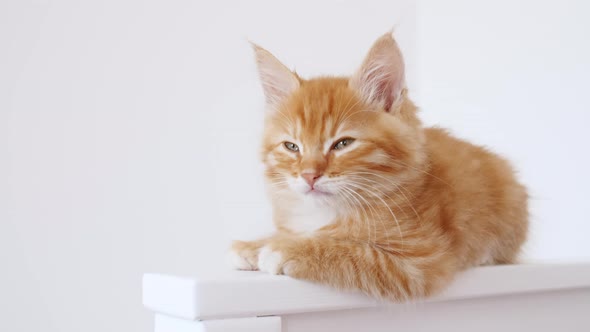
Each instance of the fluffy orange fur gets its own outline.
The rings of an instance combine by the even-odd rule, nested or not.
[[[256,241],[235,241],[232,246],[235,268],[266,271],[329,285],[341,289],[356,289],[375,297],[399,301],[429,296],[447,285],[457,273],[467,268],[484,264],[506,264],[514,262],[526,237],[528,225],[527,194],[525,187],[516,180],[513,169],[506,160],[483,148],[453,137],[443,129],[423,127],[417,116],[417,108],[408,97],[404,82],[404,69],[402,56],[392,36],[388,33],[376,41],[359,70],[350,78],[323,77],[306,80],[290,71],[268,52],[258,46],[254,48],[268,107],[263,138],[262,157],[277,230],[273,235]]]

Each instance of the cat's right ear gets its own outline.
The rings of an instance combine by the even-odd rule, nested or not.
[[[285,99],[295,91],[301,85],[298,76],[291,71],[269,52],[261,47],[251,42],[254,51],[259,74],[266,99],[268,109],[277,109]]]

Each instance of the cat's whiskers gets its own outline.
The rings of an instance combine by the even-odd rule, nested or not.
[[[341,189],[347,192],[358,204],[359,209],[364,212],[365,216],[365,218],[359,218],[362,219],[363,224],[366,224],[368,231],[368,236],[369,236],[368,240],[371,244],[373,242],[371,239],[371,230],[368,213],[367,212],[367,206],[364,206],[361,202],[357,197],[364,199],[363,197],[359,195],[353,190],[352,189],[342,185]],[[371,210],[371,215],[375,218],[374,210]],[[360,227],[359,229],[359,237],[360,235]],[[370,209],[371,208],[373,207],[369,205]]]
[[[396,223],[400,237],[402,245],[402,249],[403,248],[405,244],[404,242],[404,238],[401,226],[397,217],[393,212],[387,203],[378,195],[372,191],[370,187],[351,181],[349,185],[357,186],[357,188],[364,190],[375,197],[380,200],[390,213],[394,219]],[[383,223],[382,219],[380,221]],[[384,228],[386,229],[385,225]]]
[[[270,179],[266,182],[271,184],[282,183],[288,183],[288,181],[286,179],[282,178],[273,178],[275,179]]]
[[[381,220],[377,211],[371,203],[364,197],[352,188],[350,187],[350,183],[348,183],[343,187],[345,188],[365,202],[367,207],[370,209],[371,213],[372,219],[366,219],[367,224],[367,228],[369,232],[369,240],[370,240],[371,230],[371,224],[370,220],[374,220],[378,219]],[[374,235],[374,239],[370,242],[375,243],[377,242],[377,227],[378,226],[374,225],[373,230]],[[368,214],[367,217],[368,218]]]
[[[356,214],[356,218],[351,219],[354,225],[354,220],[359,220],[362,218],[356,204],[352,203],[348,193],[341,191],[337,191],[337,195],[341,197],[346,201],[347,207],[347,214],[353,212]],[[355,227],[354,237],[359,241],[364,242],[369,243],[367,239],[367,241],[362,241],[361,237],[359,236],[360,234],[360,229],[357,227]],[[345,221],[349,222],[349,219]],[[350,210],[354,209],[354,211]]]
[[[424,170],[420,169],[396,159],[390,156],[384,156],[387,158],[392,162],[402,166],[407,167],[432,177],[436,179],[449,186],[451,186],[452,185],[439,177],[436,176]]]
[[[381,217],[380,215],[378,218],[378,220],[381,225],[386,238],[387,240],[389,237],[389,230],[386,226]],[[349,181],[346,181],[347,185],[352,186],[358,189],[366,191],[366,189],[364,188],[353,182]],[[376,244],[379,241],[375,241]],[[375,229],[377,228],[375,225]],[[375,233],[377,233],[376,230]]]
[[[274,189],[275,190],[283,191],[288,189],[288,182],[283,176],[279,177],[278,176],[274,178],[275,179],[280,179],[278,180],[274,180],[273,181],[273,177],[269,177],[270,181],[267,181],[267,185]]]
[[[340,187],[341,191],[350,199],[349,202],[351,207],[354,207],[357,212],[358,219],[365,223],[365,219],[368,218],[366,211],[358,199],[350,193],[350,191],[346,188]],[[358,229],[357,238],[360,238],[360,229]],[[364,219],[362,215],[360,215],[359,211],[362,211],[365,215]],[[358,203],[356,204],[353,203],[352,200],[354,200]]]
[[[405,190],[408,194],[412,195],[408,190],[403,187],[404,186],[395,182],[391,179],[376,173],[372,172],[361,172],[357,171],[355,172],[347,173],[347,175],[359,175],[361,174],[375,176],[380,178],[390,183],[396,189],[400,189],[399,192],[404,198],[408,205],[413,211],[418,219],[421,224],[421,218],[420,216],[412,204],[410,200],[401,190]],[[377,181],[366,177],[361,177],[365,180],[370,181],[376,184],[376,185],[381,184]],[[393,191],[394,194],[399,197],[396,191]]]
[[[369,188],[371,188],[378,191],[381,195],[388,198],[400,211],[404,212],[404,216],[407,218],[408,217],[405,213],[403,208],[398,204],[396,199],[394,199],[385,192],[383,190],[379,189],[379,186],[383,184],[379,182],[368,178],[367,177],[349,174],[346,178],[351,178],[364,181],[369,181],[374,184],[375,184],[375,186],[371,186],[371,184],[366,183],[368,184],[357,182],[359,181],[355,182],[359,185],[365,185]],[[397,196],[395,197],[401,197],[394,191],[390,192]]]
[[[279,173],[275,174],[267,175],[267,178],[272,179],[279,179],[286,180],[286,176],[281,174],[277,174]]]
[[[275,185],[279,185],[288,184],[288,181],[271,181],[269,182],[268,183],[268,184]]]
[[[384,223],[382,218],[379,218],[379,221],[383,227],[384,232],[386,232],[385,235],[386,239],[389,240],[390,236],[389,232],[389,228]],[[354,181],[347,181],[348,184],[358,188],[359,189],[366,191],[367,191],[366,188],[359,183]],[[383,192],[379,190],[380,193],[384,194]],[[391,200],[391,199],[388,195],[387,197]],[[364,179],[359,177],[358,177],[360,179]]]

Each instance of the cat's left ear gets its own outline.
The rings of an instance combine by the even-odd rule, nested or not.
[[[356,90],[367,103],[374,105],[388,112],[395,112],[401,104],[405,87],[405,71],[403,58],[400,50],[391,33],[387,33],[378,39],[373,45],[360,68],[357,71],[349,80],[349,87]]]
[[[260,79],[262,84],[267,103],[267,107],[271,109],[277,109],[284,101],[290,95],[300,86],[300,82],[298,76],[291,71],[269,52],[261,47],[253,43],[251,43],[254,50]]]

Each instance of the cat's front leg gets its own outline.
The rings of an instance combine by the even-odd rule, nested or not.
[[[375,245],[353,241],[335,239],[327,236],[307,237],[293,237],[273,238],[260,249],[257,264],[260,270],[274,274],[283,274],[296,278],[326,284],[339,289],[356,289],[375,297],[398,301],[418,298],[430,295],[449,282],[456,269],[452,256],[444,254],[445,250],[427,250],[427,248],[417,248],[414,255],[396,254]]]
[[[259,252],[262,247],[268,242],[268,238],[266,238],[254,241],[241,241],[237,240],[232,242],[231,248],[229,254],[229,262],[232,266],[234,268],[238,270],[258,270],[258,262]]]
[[[313,257],[313,252],[318,249],[315,248],[314,241],[308,238],[293,236],[288,237],[276,237],[271,239],[260,249],[257,262],[258,270],[276,275],[283,274],[298,278],[302,278],[305,270],[312,269],[319,264],[321,264],[320,257]]]

